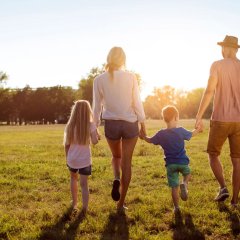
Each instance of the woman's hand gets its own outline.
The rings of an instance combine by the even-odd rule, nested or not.
[[[140,123],[141,125],[139,135],[142,140],[146,135],[146,132],[145,123],[144,122]]]

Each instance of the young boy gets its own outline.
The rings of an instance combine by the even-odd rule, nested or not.
[[[189,140],[199,132],[200,132],[200,129],[195,129],[192,131],[187,130],[182,127],[178,127],[179,115],[177,108],[169,105],[162,109],[162,116],[167,126],[167,128],[159,130],[153,137],[141,136],[140,137],[147,142],[152,144],[159,145],[163,148],[165,157],[166,167],[167,173],[168,183],[172,190],[172,198],[174,206],[174,211],[175,213],[180,211],[179,206],[179,173],[183,174],[183,181],[180,185],[180,195],[182,200],[186,201],[188,197],[188,192],[187,188],[190,177],[189,159],[186,154],[184,146],[184,140]]]

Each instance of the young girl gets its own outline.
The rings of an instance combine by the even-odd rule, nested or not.
[[[86,213],[88,206],[89,199],[88,180],[88,176],[91,175],[91,160],[90,139],[93,144],[97,144],[98,140],[98,135],[97,130],[92,120],[92,112],[91,107],[88,101],[83,100],[79,100],[75,102],[72,108],[70,117],[65,129],[64,134],[64,142],[65,150],[67,165],[69,169],[71,178],[70,185],[72,197],[72,203],[73,211],[77,213],[78,193],[78,172],[80,175],[80,181],[82,196],[82,212]]]

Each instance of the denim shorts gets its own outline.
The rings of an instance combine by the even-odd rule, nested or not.
[[[178,164],[170,164],[166,166],[167,172],[168,184],[170,188],[171,186],[171,188],[179,186],[179,173],[180,173],[184,176],[191,174],[190,173],[190,169],[188,165]]]
[[[122,120],[105,120],[105,122],[104,129],[106,138],[110,139],[111,140],[130,139],[138,136],[139,135],[139,131],[138,122],[129,122]]]
[[[88,166],[83,168],[77,169],[72,168],[67,165],[69,169],[69,171],[76,173],[78,172],[80,175],[91,175],[92,169],[91,170],[91,165]]]

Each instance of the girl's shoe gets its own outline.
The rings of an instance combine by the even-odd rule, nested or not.
[[[120,181],[119,179],[115,179],[113,182],[113,185],[111,195],[113,200],[115,201],[119,201],[120,197],[120,193],[119,191],[120,185]]]
[[[75,207],[72,209],[72,216],[75,217],[78,213],[78,209],[79,208]]]

